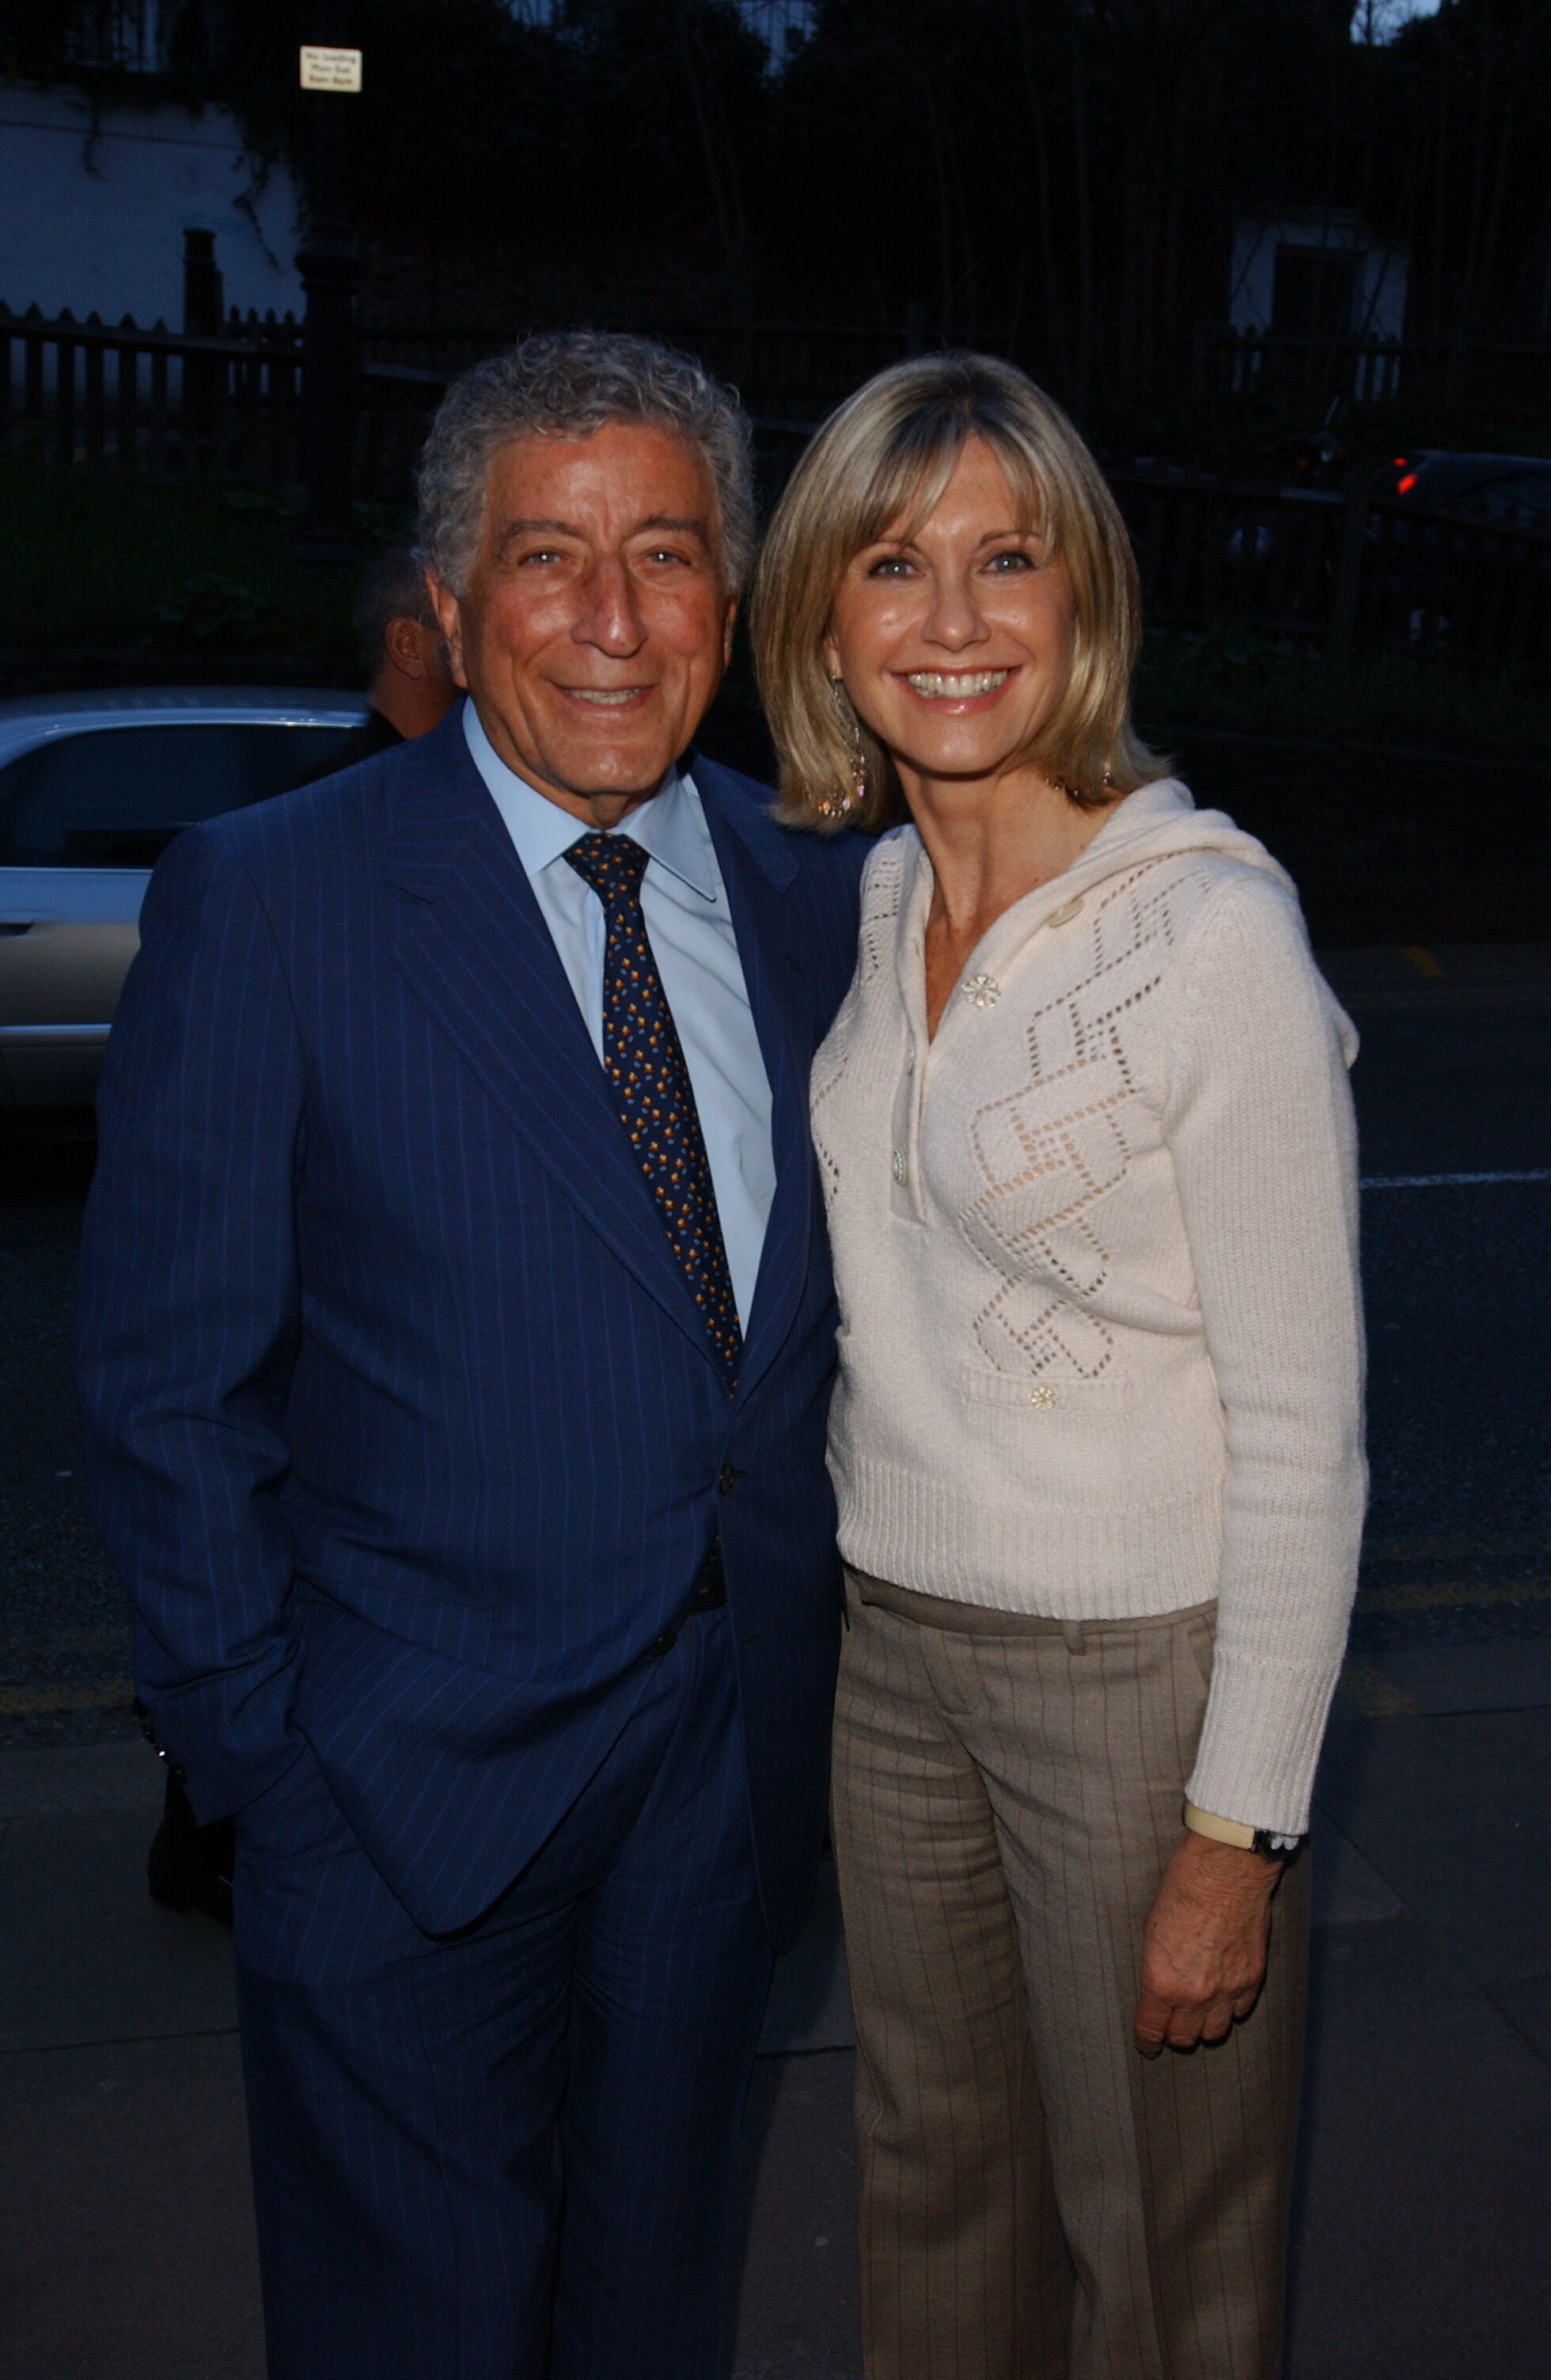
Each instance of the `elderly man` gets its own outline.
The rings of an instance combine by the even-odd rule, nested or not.
[[[236,1949],[272,2375],[321,2380],[709,2380],[727,2366],[735,2140],[773,1954],[796,1925],[821,1837],[839,1599],[822,1445],[835,1318],[805,1108],[809,1062],[850,977],[860,851],[778,828],[762,790],[687,751],[723,667],[752,537],[746,425],[695,363],[641,341],[584,334],[533,340],[465,375],[438,414],[421,470],[423,540],[438,615],[467,701],[433,733],[317,787],[186,832],[157,870],[108,1061],[82,1282],[82,1375],[98,1518],[138,1605],[139,1691],[200,1818],[236,1813]]]

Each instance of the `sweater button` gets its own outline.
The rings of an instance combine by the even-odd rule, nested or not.
[[[904,1150],[896,1147],[891,1152],[891,1169],[893,1179],[897,1184],[903,1185],[906,1183],[908,1172],[907,1161]]]
[[[1001,987],[997,978],[988,973],[978,972],[963,984],[963,995],[970,1003],[979,1009],[986,1009],[994,1004],[1000,998]]]

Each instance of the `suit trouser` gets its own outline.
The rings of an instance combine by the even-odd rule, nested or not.
[[[850,1574],[837,1715],[833,1820],[858,2033],[864,2324],[868,2380],[1272,2380],[1278,2365],[1287,2194],[1302,2041],[1307,1912],[1306,1861],[1287,1869],[1274,1899],[1269,1974],[1258,2007],[1220,2046],[1143,2059],[1131,2040],[1145,1918],[1181,1829],[1181,1803],[1204,1713],[1213,1637],[1213,1606],[1157,1620],[1072,1625],[1026,1620],[917,1596]]]
[[[552,1838],[488,1916],[452,1938],[422,1935],[360,1850],[309,1756],[239,1819],[236,1941],[270,2374],[281,2380],[721,2380],[729,2363],[734,2172],[741,2117],[772,1962],[757,1892],[728,1614],[723,1609],[692,1618],[651,1670],[631,1720]]]

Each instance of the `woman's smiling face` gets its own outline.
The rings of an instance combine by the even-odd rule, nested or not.
[[[987,781],[1017,767],[1061,700],[1071,670],[1073,599],[1062,564],[1042,560],[1037,530],[1020,519],[1020,509],[999,457],[984,441],[970,439],[963,449],[942,495],[924,522],[897,521],[882,539],[853,556],[837,594],[825,649],[826,666],[842,679],[857,714],[887,747],[905,779]]]

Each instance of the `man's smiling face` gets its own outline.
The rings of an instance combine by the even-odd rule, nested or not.
[[[479,545],[461,597],[433,582],[432,594],[458,683],[467,687],[496,754],[540,792],[593,826],[608,828],[656,790],[692,739],[727,663],[735,604],[725,581],[715,483],[700,451],[670,431],[640,421],[614,421],[582,439],[524,435],[497,452],[487,482]]]

